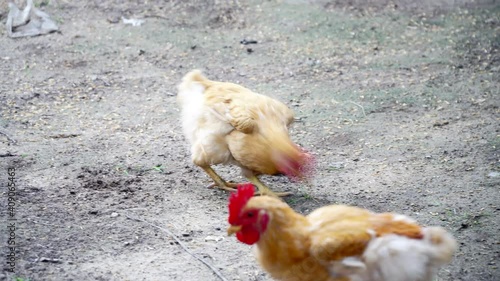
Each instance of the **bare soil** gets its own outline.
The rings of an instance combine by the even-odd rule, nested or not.
[[[218,269],[227,280],[271,280],[257,265],[250,248],[225,235],[228,193],[205,188],[211,180],[190,162],[187,144],[181,132],[178,107],[175,102],[176,85],[187,71],[200,67],[212,79],[235,82],[281,100],[293,108],[299,120],[292,128],[293,139],[315,155],[318,166],[311,186],[290,182],[284,177],[262,177],[274,190],[295,192],[286,202],[303,214],[326,204],[345,203],[380,211],[391,211],[409,215],[425,225],[442,225],[454,234],[461,245],[452,263],[441,270],[437,280],[500,281],[499,261],[500,253],[500,131],[499,121],[500,91],[500,9],[497,1],[421,1],[419,6],[413,1],[158,1],[60,1],[34,1],[60,24],[61,32],[38,37],[13,40],[7,37],[4,24],[7,13],[7,2],[0,2],[0,183],[1,189],[0,214],[7,218],[8,168],[15,168],[17,261],[14,274],[7,270],[7,220],[0,221],[1,268],[0,279],[37,280],[220,280],[209,268],[183,250],[166,230],[174,234],[193,254]],[[227,180],[244,181],[236,167],[216,167]],[[124,25],[120,17],[146,19],[142,26]],[[242,45],[240,40],[256,40],[258,44]]]

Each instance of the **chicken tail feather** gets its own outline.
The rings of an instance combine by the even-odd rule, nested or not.
[[[182,81],[178,86],[178,92],[177,99],[178,103],[185,106],[190,105],[190,109],[196,108],[198,111],[202,105],[202,100],[201,98],[205,91],[211,81],[206,78],[202,74],[200,70],[193,70],[185,75],[182,80]],[[194,100],[198,102],[189,102]],[[193,105],[196,104],[196,106]]]
[[[188,73],[183,77],[182,82],[179,86],[179,88],[185,87],[189,87],[193,82],[196,82],[202,85],[206,88],[208,85],[210,81],[204,76],[203,75],[201,71],[197,69],[196,69],[194,70],[193,70]]]
[[[380,237],[373,240],[363,254],[363,258],[368,270],[357,274],[364,276],[361,280],[391,281],[431,281],[440,267],[450,262],[453,255],[456,249],[456,243],[453,237],[442,228],[438,227],[428,227],[422,229],[423,235],[423,239],[415,239],[399,235],[391,234]]]
[[[435,246],[431,248],[432,250],[431,257],[436,264],[445,264],[450,262],[455,251],[456,252],[457,244],[454,238],[444,229],[440,227],[428,227],[423,229],[424,235],[424,240]]]

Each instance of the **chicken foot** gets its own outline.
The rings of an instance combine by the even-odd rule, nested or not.
[[[263,183],[260,180],[257,176],[251,175],[253,176],[248,177],[248,178],[252,184],[254,184],[258,189],[258,190],[259,195],[267,195],[275,197],[283,197],[288,196],[294,194],[291,192],[280,192],[276,193],[274,192],[268,187]]]
[[[208,188],[217,187],[220,189],[228,191],[237,191],[236,187],[237,187],[238,184],[234,183],[229,183],[224,180],[209,166],[201,166],[202,169],[214,180],[214,184],[211,184]]]
[[[223,190],[232,192],[237,190],[238,183],[227,182],[223,179],[209,166],[201,166],[202,169],[213,179],[214,183],[208,186],[209,188],[216,187]],[[266,195],[276,197],[283,197],[288,196],[294,194],[290,192],[283,192],[275,193],[268,187],[263,183],[260,180],[257,176],[248,176],[249,181],[257,187],[258,191],[258,195]]]

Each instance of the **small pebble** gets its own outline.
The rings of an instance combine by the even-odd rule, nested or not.
[[[331,169],[335,169],[336,170],[341,169],[345,167],[345,164],[342,162],[333,162],[329,164],[329,166]]]
[[[488,177],[493,178],[499,177],[500,176],[500,172],[494,171],[490,172],[488,175]]]

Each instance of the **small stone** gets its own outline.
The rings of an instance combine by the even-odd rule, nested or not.
[[[329,164],[329,168],[334,170],[338,170],[344,168],[345,166],[343,162],[333,162]]]
[[[113,13],[115,14],[112,14],[108,15],[107,20],[110,23],[114,24],[119,23],[121,18],[119,14]]]
[[[489,178],[496,178],[500,176],[500,172],[495,171],[493,171],[491,172],[487,175]]]
[[[55,259],[43,257],[41,257],[39,261],[41,262],[54,263],[61,263],[63,262],[59,259]]]
[[[111,213],[111,216],[112,218],[120,216],[119,215],[119,214],[115,212]]]

